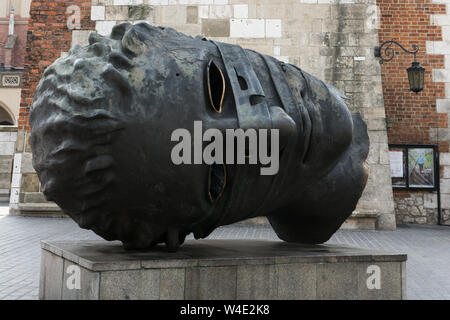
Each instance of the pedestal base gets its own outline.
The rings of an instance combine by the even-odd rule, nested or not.
[[[177,253],[167,253],[165,246],[159,246],[150,251],[125,251],[119,242],[91,241],[75,241],[42,242],[40,299],[230,299],[404,299],[406,290],[405,275],[405,267],[406,255],[386,253],[363,249],[329,245],[312,246],[286,243],[279,241],[251,240],[188,240]]]

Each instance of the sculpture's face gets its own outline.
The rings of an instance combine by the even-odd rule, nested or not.
[[[280,132],[280,167],[276,176],[259,176],[259,167],[234,165],[216,166],[187,164],[175,165],[171,156],[176,142],[171,141],[172,132],[183,127],[192,133],[192,148],[194,148],[194,121],[201,121],[203,129],[216,128],[220,130],[241,128],[245,120],[236,108],[244,108],[238,101],[233,81],[239,82],[242,95],[250,91],[253,79],[238,76],[241,71],[238,66],[233,73],[227,72],[226,58],[214,43],[180,34],[173,30],[154,27],[147,24],[121,24],[114,28],[110,38],[91,34],[89,47],[77,47],[47,69],[37,91],[31,110],[33,163],[42,183],[44,194],[59,205],[83,227],[91,229],[107,239],[119,239],[131,247],[147,247],[159,242],[166,242],[174,248],[191,231],[202,237],[215,227],[257,215],[270,215],[276,210],[302,198],[302,190],[316,182],[332,170],[347,151],[352,141],[353,125],[349,111],[341,99],[322,82],[287,65],[282,70],[275,60],[247,51],[251,63],[262,66],[254,69],[264,91],[268,118],[259,114],[251,118],[257,123],[265,121]],[[289,92],[282,95],[268,74],[281,72]],[[251,102],[251,108],[259,108],[261,104]],[[261,198],[267,200],[262,210]],[[248,82],[242,88],[242,78]],[[195,156],[192,151],[192,164]]]

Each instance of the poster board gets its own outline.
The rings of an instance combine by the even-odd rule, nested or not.
[[[393,188],[414,189],[436,189],[436,183],[437,171],[439,166],[437,163],[437,146],[433,145],[389,145],[389,155],[391,176]]]

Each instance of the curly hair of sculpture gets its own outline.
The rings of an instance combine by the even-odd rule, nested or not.
[[[149,249],[160,243],[165,243],[170,251],[176,251],[191,232],[196,239],[207,237],[215,228],[258,216],[266,216],[279,238],[288,242],[315,244],[326,242],[353,212],[367,181],[368,169],[365,163],[368,154],[369,142],[366,126],[359,114],[351,114],[340,91],[294,66],[240,46],[211,41],[200,36],[190,37],[172,29],[152,26],[147,23],[115,25],[109,37],[91,33],[88,46],[76,46],[46,69],[36,91],[30,114],[33,165],[39,177],[44,195],[49,201],[53,201],[82,228],[90,229],[107,240],[120,240],[126,249]],[[274,174],[260,175],[261,164],[248,163],[242,164],[174,164],[171,157],[174,145],[172,134],[178,127],[193,131],[195,121],[200,121],[204,130],[214,128],[224,132],[229,129],[276,129],[279,134],[279,170]]]

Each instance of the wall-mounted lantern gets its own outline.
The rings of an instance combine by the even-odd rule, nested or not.
[[[389,40],[384,42],[379,46],[375,47],[375,57],[380,58],[380,64],[387,62],[393,59],[395,55],[395,50],[391,47],[393,43],[401,48],[405,52],[414,55],[414,62],[412,62],[412,66],[407,69],[410,91],[417,93],[423,90],[424,86],[424,82],[425,68],[421,67],[419,63],[416,60],[416,54],[419,50],[419,47],[416,45],[412,45],[412,50],[410,51],[406,49],[395,40]],[[382,57],[382,53],[384,53],[385,58]]]

